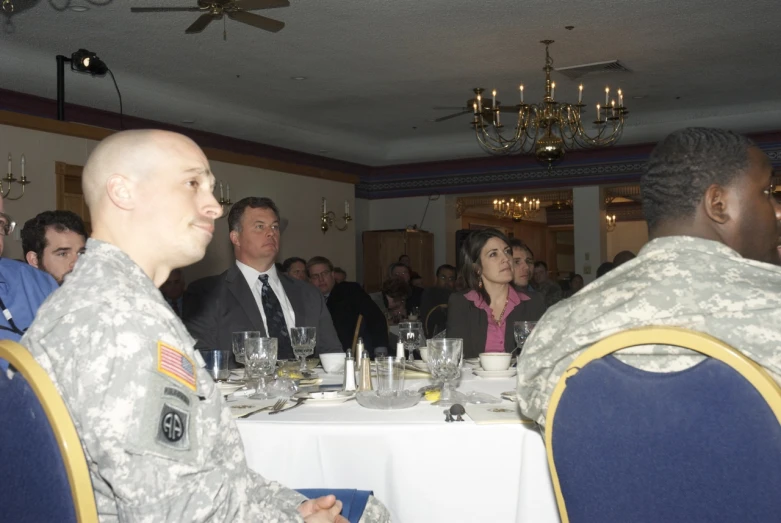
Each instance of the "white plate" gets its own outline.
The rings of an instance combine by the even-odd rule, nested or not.
[[[219,389],[222,395],[227,395],[241,388],[245,384],[241,383],[217,382],[216,384]]]
[[[479,366],[480,364],[479,358],[467,358],[463,360],[466,363],[473,365]]]
[[[512,368],[511,369],[500,371],[490,371],[475,369],[473,371],[475,375],[485,378],[506,378],[511,377],[516,375],[518,369]]]
[[[311,393],[309,392],[301,391],[292,396],[293,399],[305,399],[307,404],[320,405],[330,405],[339,404],[355,398],[355,392],[337,391],[332,391]]]

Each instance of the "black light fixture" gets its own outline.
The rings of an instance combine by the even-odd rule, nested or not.
[[[106,65],[96,54],[85,49],[80,49],[73,53],[70,58],[63,55],[56,55],[57,69],[57,119],[61,121],[65,121],[64,110],[64,66],[65,62],[70,62],[72,71],[87,73],[93,76],[103,76],[110,71]],[[121,94],[120,97],[120,114],[122,113],[121,106]]]

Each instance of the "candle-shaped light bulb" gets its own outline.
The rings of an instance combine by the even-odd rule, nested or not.
[[[494,89],[492,92],[492,109],[494,109],[495,111],[496,105],[496,97],[497,91]]]
[[[477,104],[475,101],[473,104],[473,110],[476,115],[477,112]]]
[[[601,119],[600,107],[601,107],[599,103],[596,104],[596,109],[597,121],[600,121]]]
[[[612,116],[615,116],[615,99],[611,100],[611,110]]]
[[[230,201],[230,186],[228,182],[226,185],[226,197],[227,201]]]
[[[346,200],[345,202],[344,209],[345,215],[349,215],[349,204]]]
[[[323,214],[326,214],[327,210],[327,204],[326,199],[324,196],[322,199],[322,210]]]
[[[555,82],[552,82],[551,85],[551,99],[555,98],[555,86],[556,86]]]
[[[623,97],[622,90],[619,88],[617,92],[618,94],[619,99],[618,103],[619,107],[623,107]]]
[[[25,167],[26,161],[24,153],[23,155],[22,153],[20,163],[21,161],[21,178],[24,179],[25,179]]]
[[[583,86],[581,83],[579,86],[579,91],[578,102],[579,104],[582,103]]]
[[[479,112],[482,112],[482,98],[480,94],[478,94],[477,97],[477,107]]]
[[[522,105],[524,102],[524,87],[521,83],[520,88],[520,101]]]
[[[222,182],[219,182],[220,198],[220,203],[222,204],[224,201],[223,185]]]

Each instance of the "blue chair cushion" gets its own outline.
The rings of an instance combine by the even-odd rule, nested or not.
[[[363,513],[369,497],[373,491],[363,491],[351,489],[297,489],[298,492],[310,499],[331,495],[335,495],[337,500],[341,501],[343,505],[341,515],[350,521],[350,523],[358,523]]]
[[[556,411],[552,428],[552,449],[563,496],[571,522],[666,522],[768,522],[781,520],[781,427],[767,403],[746,379],[721,361],[709,359],[681,372],[667,373],[648,372],[626,365],[611,355],[590,363],[567,380],[567,386]]]
[[[14,373],[10,380],[7,372],[0,372],[0,444],[0,462],[3,473],[0,477],[0,520],[18,523],[60,522],[65,523],[76,522],[76,515],[66,469],[56,439],[41,405],[27,382],[20,373]]]

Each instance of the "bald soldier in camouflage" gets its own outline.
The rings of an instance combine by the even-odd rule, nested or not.
[[[624,330],[647,325],[671,325],[707,333],[731,345],[764,367],[780,383],[781,377],[781,269],[777,267],[781,208],[773,196],[772,170],[768,157],[748,139],[735,133],[714,129],[693,128],[677,131],[659,143],[650,156],[646,172],[641,179],[642,204],[651,239],[636,258],[621,265],[547,312],[527,341],[518,363],[518,394],[522,413],[544,426],[549,399],[560,376],[582,351],[606,336]],[[638,347],[621,353],[620,360],[648,371],[679,371],[701,361],[702,357],[679,348],[657,347]]]
[[[110,136],[96,147],[83,170],[83,190],[92,216],[93,234],[82,257],[62,288],[43,306],[22,341],[55,382],[71,414],[85,450],[101,522],[267,522],[347,522],[338,514],[342,505],[331,496],[307,501],[303,496],[248,469],[238,430],[185,327],[167,304],[158,289],[173,268],[189,265],[203,258],[221,208],[212,195],[214,179],[205,156],[195,143],[183,136],[163,131],[127,131]],[[363,519],[378,522],[388,518],[384,508],[372,498]]]

